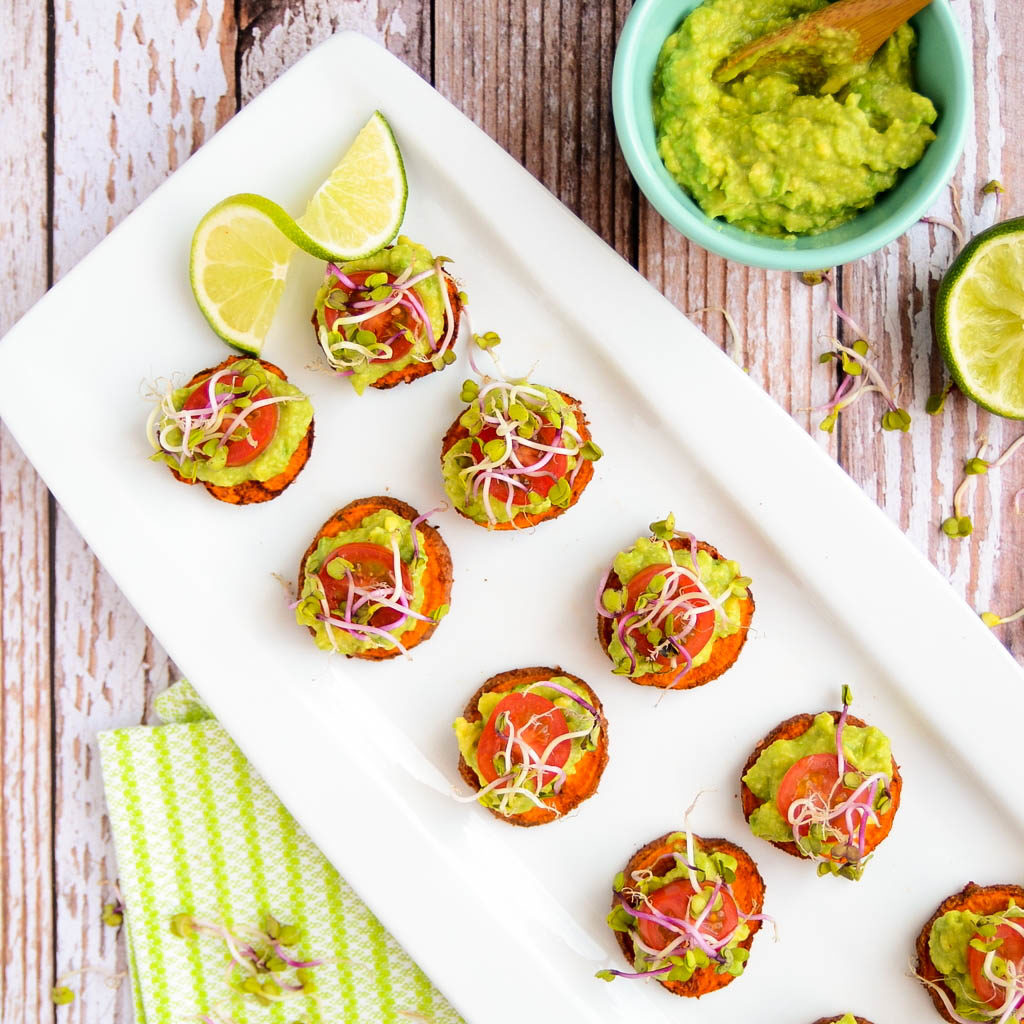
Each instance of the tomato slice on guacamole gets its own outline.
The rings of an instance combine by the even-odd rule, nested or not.
[[[384,596],[388,596],[395,588],[394,555],[391,550],[381,545],[365,542],[353,542],[339,547],[326,559],[318,574],[331,610],[341,612],[345,609],[350,591],[354,588],[373,591],[379,588]],[[402,613],[394,609],[385,607],[374,610],[367,620],[367,624],[380,629],[389,629],[403,617]],[[413,592],[407,566],[401,564],[402,587],[408,595]],[[364,596],[356,599],[372,606],[372,600]],[[343,562],[351,563],[351,568],[343,568]],[[353,615],[358,610],[353,606]]]
[[[527,757],[536,762],[543,758],[544,763],[552,768],[562,768],[568,760],[572,747],[571,741],[559,742],[549,751],[552,742],[569,732],[564,714],[553,702],[536,693],[511,692],[500,701],[484,727],[477,749],[477,760],[480,773],[488,784],[500,777],[495,764],[495,756],[506,752],[509,739],[509,724],[514,732],[517,741],[512,743],[511,758],[513,764],[522,764]]]
[[[240,426],[222,440],[221,445],[227,449],[226,466],[232,467],[248,464],[258,457],[271,443],[276,433],[279,417],[279,410],[277,404],[270,404],[256,409],[247,415]],[[211,410],[208,378],[196,387],[184,402],[182,409],[192,411]],[[243,413],[245,409],[230,401],[225,407],[222,429],[227,431],[238,414]],[[232,388],[242,387],[244,378],[240,374],[232,373],[218,379],[216,390],[222,395],[221,385]],[[265,388],[253,395],[253,402],[263,401],[272,397],[270,391]]]
[[[513,459],[522,468],[529,469],[544,460],[543,472],[533,475],[510,472],[527,489],[513,488],[512,504],[518,507],[529,504],[529,492],[533,491],[545,498],[557,481],[568,472],[568,456],[560,453],[549,453],[520,443],[513,433]],[[478,461],[484,458],[484,445],[500,438],[494,426],[485,426],[473,439],[472,453]],[[559,441],[559,430],[549,424],[541,427],[532,438],[537,443],[555,447]],[[507,503],[510,487],[499,480],[492,480],[489,490],[491,500]]]
[[[968,944],[967,951],[967,963],[973,985],[980,999],[994,1009],[1002,1009],[1006,998],[1006,990],[995,985],[984,973],[984,964],[987,953]],[[1002,924],[997,927],[994,938],[1001,940],[1001,944],[995,951],[995,955],[1014,967],[1018,978],[1024,973],[1024,936],[1016,928],[1006,924]],[[979,934],[973,937],[983,942],[989,941]]]
[[[688,879],[680,879],[670,883],[652,893],[649,898],[650,905],[660,914],[677,920],[695,923],[701,918],[704,907],[697,911],[691,908],[691,900],[697,892]],[[738,924],[738,911],[733,897],[723,888],[718,891],[715,903],[721,902],[719,906],[713,906],[700,921],[698,931],[713,938],[718,939],[731,934]],[[648,946],[659,951],[664,949],[679,937],[680,932],[641,917],[637,922],[637,930],[642,941]],[[714,891],[714,885],[702,885],[702,894],[708,899]]]
[[[814,798],[822,807],[839,805],[851,795],[852,790],[839,785],[838,759],[836,754],[820,753],[807,756],[797,761],[787,770],[780,784],[776,800],[779,809],[786,821],[793,801]],[[794,836],[801,838],[807,834],[807,826],[797,826],[793,828]]]
[[[426,330],[423,320],[409,303],[400,303],[359,323],[359,329],[373,333],[378,341],[388,343],[393,353],[389,356],[380,356],[369,361],[373,363],[394,362],[408,355],[412,347],[409,334],[420,338]],[[368,277],[386,274],[388,286],[396,280],[396,275],[383,271],[352,271],[346,275],[357,287],[349,296],[346,310],[339,310],[327,305],[324,310],[324,318],[327,328],[332,331],[338,318],[344,315],[352,315],[360,313],[359,302],[368,301],[368,294],[373,288],[364,290]],[[338,290],[345,290],[338,284]]]
[[[684,640],[683,647],[692,658],[701,652],[714,635],[715,627],[715,612],[712,607],[697,613],[694,627]],[[671,569],[667,563],[648,566],[637,573],[627,584],[627,608],[632,611],[636,609],[637,602],[653,578]],[[660,664],[670,667],[674,654],[671,650],[652,658],[654,647],[642,632],[627,629],[637,651],[641,656]],[[685,577],[679,577],[675,596],[700,595],[702,591],[698,583]]]

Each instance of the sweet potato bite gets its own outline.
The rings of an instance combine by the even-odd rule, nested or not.
[[[673,832],[662,836],[640,848],[615,879],[608,922],[631,971],[606,970],[598,973],[603,980],[653,978],[675,995],[697,998],[725,987],[743,972],[753,938],[762,925],[765,884],[753,860],[742,848],[725,839],[700,837],[687,832]]]
[[[540,825],[566,815],[595,792],[608,759],[608,728],[600,700],[586,682],[556,667],[535,667],[510,670],[491,677],[475,692],[454,724],[460,752],[459,774],[476,793],[475,799],[500,819],[519,826]]]
[[[859,879],[874,850],[888,836],[901,800],[902,778],[891,752],[888,736],[849,714],[850,693],[845,686],[843,710],[796,715],[781,723],[759,742],[748,758],[742,774],[740,795],[743,811],[752,831],[788,854],[816,861],[819,874],[834,874],[853,880]]]
[[[597,629],[599,641],[613,663],[613,671],[640,685],[679,690],[693,688],[714,680],[734,664],[746,641],[755,606],[749,578],[741,575],[738,563],[725,559],[714,546],[676,530],[672,514],[664,521],[651,523],[652,536],[640,538],[616,556],[599,589],[597,601]]]
[[[965,1019],[977,1021],[1010,1022],[1018,1020],[1024,1015],[1024,888],[1014,884],[979,886],[972,882],[943,901],[922,928],[916,943],[918,979],[925,985],[938,1013],[953,1024]]]
[[[355,500],[338,511],[322,526],[303,557],[299,569],[296,620],[307,627],[319,647],[353,657],[378,661],[404,654],[431,636],[443,616],[448,613],[452,583],[452,564],[449,550],[437,529],[409,504],[390,497],[380,496]]]
[[[304,394],[288,382],[283,370],[268,361],[233,356],[210,368],[197,372],[183,388],[167,387],[147,422],[147,434],[154,449],[153,459],[167,464],[175,478],[186,484],[202,483],[211,495],[228,504],[255,504],[276,498],[292,483],[309,458],[314,437],[313,408]]]

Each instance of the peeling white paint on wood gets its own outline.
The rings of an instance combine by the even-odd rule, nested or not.
[[[46,1021],[54,1013],[49,998],[53,945],[51,850],[52,777],[50,751],[50,704],[51,686],[49,608],[50,582],[48,493],[4,426],[0,424],[0,798],[0,947],[4,952],[0,978],[0,1020],[14,1024]],[[46,22],[45,6],[26,0],[16,0],[8,9],[0,41],[0,77],[3,101],[0,110],[0,179],[3,183],[3,202],[0,206],[0,336],[46,290],[47,276]]]
[[[233,4],[218,0],[172,4],[134,4],[120,0],[110,4],[58,5],[55,29],[55,274],[59,278],[226,121],[235,110]]]
[[[219,0],[180,0],[175,6],[112,4],[86,11],[66,7],[56,23],[54,234],[54,270],[58,278],[223,124],[234,110],[234,7]],[[78,998],[60,1014],[68,1024],[121,1023],[133,1019],[128,982],[113,990],[105,977],[126,970],[123,941],[101,922],[103,904],[111,900],[116,869],[100,778],[96,734],[102,729],[144,721],[151,693],[173,681],[174,670],[139,618],[97,562],[63,512],[58,512],[55,537],[54,622],[55,764],[56,974],[94,967],[72,983]]]
[[[244,35],[240,72],[241,98],[243,103],[254,97],[311,48],[339,30],[358,31],[382,44],[427,78],[430,73],[430,6],[413,0],[293,0],[287,3],[265,3],[243,0],[239,29]],[[344,89],[344,69],[339,69],[335,88]]]

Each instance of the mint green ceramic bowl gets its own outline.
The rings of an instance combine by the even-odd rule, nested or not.
[[[671,177],[657,153],[651,106],[652,82],[658,54],[666,38],[702,0],[638,0],[627,19],[616,52],[612,82],[614,118],[618,139],[630,169],[643,193],[663,217],[686,236],[718,255],[752,266],[793,271],[821,269],[850,262],[875,251],[906,232],[925,213],[952,176],[962,151],[973,112],[971,69],[948,0],[935,0],[912,20],[920,40],[915,63],[917,89],[930,97],[939,112],[935,136],[921,161],[902,176],[895,186],[850,222],[823,234],[787,240],[758,235],[709,217]]]

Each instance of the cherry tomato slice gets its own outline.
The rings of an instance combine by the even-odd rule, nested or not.
[[[689,880],[679,879],[654,892],[650,897],[650,903],[658,912],[672,918],[694,922],[701,915],[688,913],[689,902],[695,891]],[[712,909],[700,924],[699,931],[716,939],[729,935],[735,928],[738,922],[738,911],[732,896],[724,889],[719,891],[723,902],[718,910]],[[660,951],[679,937],[679,933],[652,921],[638,918],[637,927],[641,940],[649,947]],[[714,886],[706,883],[701,890],[709,896]]]
[[[1006,996],[1006,990],[993,984],[983,971],[984,960],[987,954],[968,945],[967,952],[967,961],[973,986],[981,1000],[994,1009],[1001,1008]],[[995,938],[1002,939],[1002,943],[996,951],[996,955],[1015,965],[1018,976],[1024,971],[1024,936],[1004,923],[996,928]],[[986,941],[981,935],[973,936]]]
[[[365,542],[355,542],[341,545],[326,560],[320,570],[319,577],[325,591],[330,609],[344,615],[351,581],[357,589],[371,589],[377,586],[393,587],[395,583],[393,551],[381,545]],[[370,617],[367,624],[380,629],[389,629],[401,620],[403,614],[391,608],[378,608]],[[327,566],[336,558],[342,558],[353,564],[352,570],[340,579],[336,579],[327,572]],[[406,593],[411,596],[412,588],[407,567],[403,564],[401,568],[402,586]]]
[[[788,819],[788,814],[791,804],[796,800],[806,798],[816,794],[823,803],[827,801],[830,806],[836,806],[845,801],[853,791],[841,785],[836,787],[838,780],[838,759],[836,754],[820,753],[805,757],[797,761],[788,769],[781,782],[776,799],[777,805],[784,818]],[[793,830],[796,837],[801,838],[807,834],[808,828],[803,826]],[[834,822],[842,820],[838,816]]]
[[[277,403],[259,408],[249,414],[243,422],[243,427],[247,427],[254,445],[245,438],[226,441],[227,455],[226,466],[233,467],[247,464],[255,459],[269,446],[277,430],[279,411]],[[206,377],[187,398],[182,408],[186,410],[210,409],[208,381]],[[244,377],[232,372],[217,381],[232,387],[241,385]],[[236,413],[242,411],[230,405],[220,426],[225,430],[229,427]],[[262,389],[253,396],[255,402],[272,397],[268,389]]]
[[[544,473],[533,476],[517,473],[510,462],[503,466],[502,471],[524,484],[527,489],[513,488],[513,506],[529,505],[529,490],[546,497],[556,482],[566,474],[568,467],[568,456],[563,454],[552,454],[519,443],[513,438],[516,456],[523,467],[531,467],[550,454],[551,458],[543,467]],[[498,438],[497,429],[487,424],[474,439],[473,455],[477,459],[483,459],[483,447],[489,442]],[[547,445],[557,445],[559,432],[553,425],[545,424],[539,428],[531,440]],[[492,480],[489,490],[490,497],[496,502],[507,502],[510,486],[499,480]]]
[[[478,745],[477,758],[480,773],[488,784],[498,778],[499,774],[494,764],[495,755],[506,750],[508,739],[507,727],[503,736],[496,728],[499,717],[506,713],[517,736],[538,758],[542,757],[553,740],[568,733],[568,727],[562,711],[551,701],[538,694],[517,691],[508,694],[500,701],[485,726]],[[560,769],[565,764],[571,751],[571,742],[567,740],[555,745],[544,763]],[[524,754],[519,744],[513,744],[511,755],[514,764],[523,764]],[[545,772],[544,783],[553,782],[553,776]]]
[[[715,610],[710,608],[697,614],[696,621],[693,629],[684,640],[683,647],[692,658],[699,654],[713,637],[715,625]],[[654,577],[665,573],[671,567],[666,563],[649,566],[641,570],[627,583],[626,608],[633,611],[638,600]],[[627,630],[638,653],[647,659],[653,652],[653,648],[645,635],[639,631]],[[696,582],[686,577],[680,577],[676,593],[680,595],[700,594],[701,590]],[[654,659],[655,663],[667,666],[671,666],[672,654],[667,654]]]
[[[425,331],[420,317],[403,305],[399,304],[358,324],[359,329],[369,331],[374,334],[379,341],[386,341],[392,349],[391,357],[379,357],[369,361],[375,363],[396,361],[406,356],[411,348],[411,343],[404,333],[395,338],[391,336],[408,329],[417,338]],[[346,275],[360,290],[369,277],[382,271],[356,271]],[[324,315],[327,328],[331,330],[342,311],[329,307],[325,307]],[[395,281],[395,275],[387,273],[388,284]],[[356,297],[361,300],[367,297],[363,292]],[[360,310],[352,310],[353,314]]]

